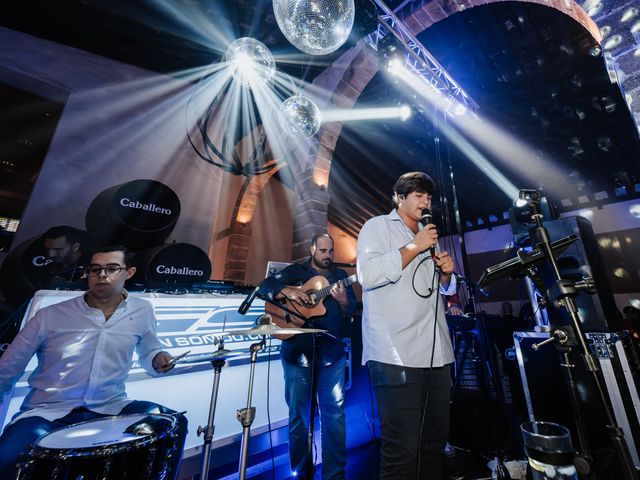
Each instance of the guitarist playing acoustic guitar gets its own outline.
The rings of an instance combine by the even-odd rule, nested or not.
[[[355,311],[356,300],[346,272],[333,266],[334,242],[330,235],[323,233],[313,237],[310,249],[311,257],[304,263],[290,265],[280,272],[264,280],[259,290],[260,297],[283,301],[291,310],[299,312],[311,321],[310,327],[326,329],[328,334],[311,335],[305,334],[293,335],[282,341],[281,356],[285,381],[285,398],[289,407],[289,450],[292,471],[296,471],[300,479],[312,479],[313,462],[309,447],[310,414],[312,379],[312,371],[316,372],[314,380],[321,417],[322,455],[323,478],[345,478],[344,471],[346,461],[344,404],[345,354],[340,332],[344,317],[349,316]],[[293,316],[286,319],[276,306],[268,310],[277,326],[284,327],[302,327],[304,322]]]

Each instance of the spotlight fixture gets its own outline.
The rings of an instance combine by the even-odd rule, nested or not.
[[[533,203],[539,203],[541,198],[541,194],[538,190],[530,189],[522,189],[519,191],[518,198],[513,204],[517,207],[522,207],[528,204]]]
[[[602,49],[600,45],[596,44],[589,50],[589,55],[593,57],[599,57],[602,53]]]
[[[456,102],[456,105],[453,110],[454,115],[459,117],[464,115],[467,111],[467,109],[463,104]]]
[[[394,75],[398,75],[403,67],[403,60],[401,56],[397,55],[391,58],[390,58],[386,66],[386,70],[390,73]]]
[[[404,65],[404,46],[400,40],[391,32],[379,40],[378,49],[379,62],[389,71],[393,71],[391,69]],[[389,66],[394,63],[394,67]]]
[[[406,121],[411,117],[412,113],[411,109],[408,105],[404,105],[400,107],[399,112],[399,117],[402,121]]]

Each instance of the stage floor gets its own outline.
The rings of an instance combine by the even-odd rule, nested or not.
[[[457,450],[455,456],[445,458],[445,476],[442,480],[475,480],[491,478],[491,472],[485,464],[490,460],[478,454]],[[377,440],[348,451],[346,474],[346,480],[374,480],[378,479],[379,449],[379,444]],[[296,477],[291,475],[288,460],[288,454],[284,445],[274,450],[273,465],[270,455],[266,457],[255,458],[247,472],[247,478],[254,480],[296,480]],[[211,470],[209,478],[220,480],[234,480],[238,478],[237,466],[227,465],[226,467]],[[194,480],[199,477],[190,475],[183,476],[182,472],[186,470],[184,467],[181,471],[180,480]],[[318,464],[314,480],[321,480],[320,466]],[[271,466],[275,465],[275,470]]]

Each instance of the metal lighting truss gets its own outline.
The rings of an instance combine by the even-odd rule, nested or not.
[[[474,113],[478,112],[478,105],[456,82],[451,76],[438,62],[426,48],[382,0],[372,0],[382,12],[378,17],[378,29],[364,38],[368,44],[377,51],[379,41],[387,35],[392,33],[404,47],[405,67],[418,76],[431,88],[437,91],[449,100],[450,107],[446,110],[452,117],[457,104]]]

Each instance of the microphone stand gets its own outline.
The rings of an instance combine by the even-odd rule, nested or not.
[[[549,295],[551,299],[559,303],[567,312],[572,324],[556,328],[551,338],[536,345],[538,348],[544,343],[555,341],[559,351],[563,354],[563,362],[571,390],[571,397],[575,412],[574,416],[578,419],[577,427],[579,440],[582,452],[577,458],[576,466],[580,465],[586,467],[588,471],[579,473],[591,473],[592,460],[588,452],[588,443],[578,401],[578,393],[575,389],[576,385],[573,379],[571,356],[572,347],[579,346],[584,363],[594,382],[607,418],[607,430],[612,441],[625,480],[637,480],[636,474],[627,444],[625,443],[623,431],[617,424],[599,375],[599,363],[596,357],[590,353],[587,341],[579,316],[575,300],[579,290],[574,282],[562,278],[550,240],[549,234],[543,224],[538,195],[531,196],[532,218],[536,225],[536,229],[541,246],[552,267],[555,278],[554,284],[549,290]]]
[[[261,341],[250,346],[250,359],[251,363],[247,402],[246,408],[237,410],[236,417],[243,427],[241,446],[241,453],[239,463],[239,476],[240,480],[245,480],[246,476],[248,445],[251,426],[255,417],[255,407],[251,406],[254,378],[255,366],[258,352],[264,348],[266,343],[266,335],[263,335]]]
[[[201,462],[201,471],[200,478],[204,480],[208,479],[210,457],[212,442],[214,431],[214,421],[218,392],[219,383],[222,367],[226,364],[223,358],[218,359],[213,359],[211,363],[214,369],[214,379],[207,425],[205,426],[198,426],[197,435],[204,434],[204,439],[203,452]],[[224,349],[224,343],[221,338],[218,348],[219,351]]]
[[[309,411],[309,423],[307,437],[307,464],[305,467],[306,478],[313,478],[314,465],[313,460],[313,441],[315,426],[315,413],[317,406],[317,352],[315,339],[317,334],[313,333],[314,338],[312,350],[311,369],[311,378],[310,387],[311,389]],[[279,308],[285,312],[302,320],[304,324],[298,328],[311,327],[312,324],[307,317],[279,302],[267,298],[263,298],[264,301]],[[333,335],[327,334],[333,337]]]

